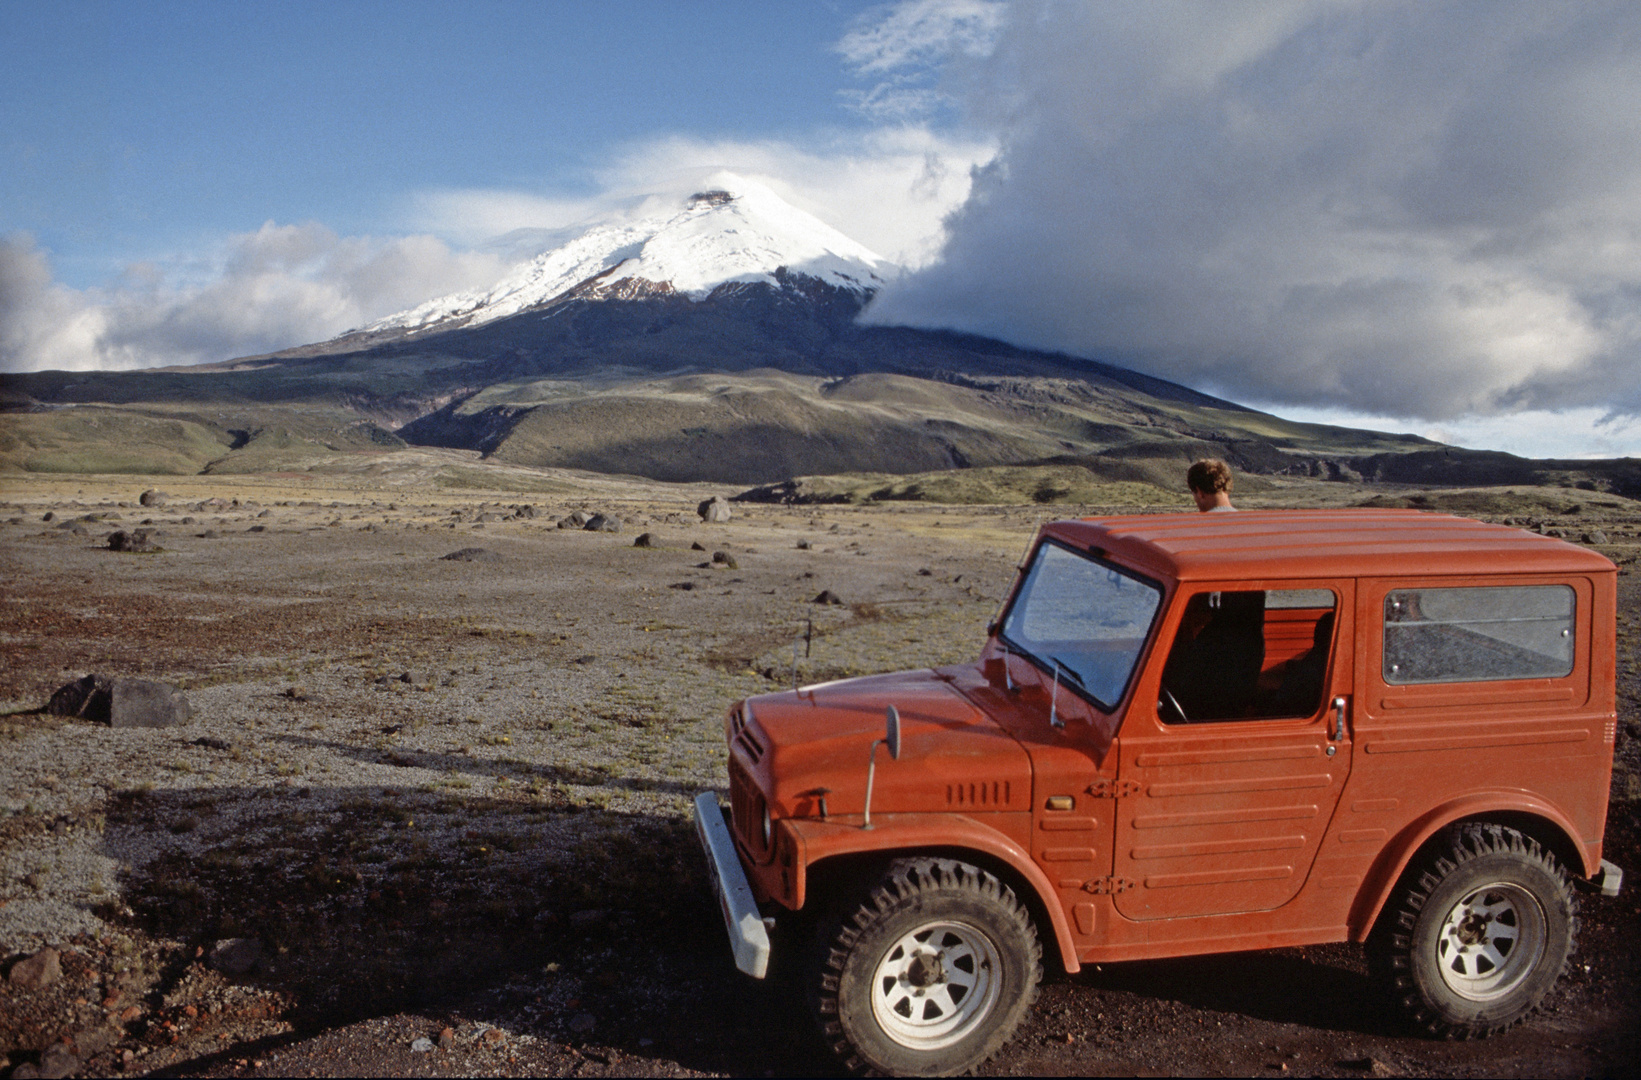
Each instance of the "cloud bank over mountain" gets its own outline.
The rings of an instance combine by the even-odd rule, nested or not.
[[[869,314],[875,321],[959,328],[1107,359],[1238,398],[1433,419],[1533,408],[1605,407],[1632,414],[1641,407],[1641,109],[1641,8],[1627,4],[1169,3],[1018,3],[1006,8],[985,55],[977,58],[972,20],[952,40],[941,86],[1002,148],[949,221],[944,257],[886,291]],[[925,22],[904,49],[925,65],[932,53]],[[874,38],[876,71],[893,71],[897,45]]]

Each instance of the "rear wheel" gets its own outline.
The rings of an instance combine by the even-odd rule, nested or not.
[[[1565,873],[1553,855],[1522,833],[1502,826],[1473,824],[1454,828],[1407,873],[1376,927],[1373,943],[1375,968],[1401,1010],[1425,1033],[1453,1038],[1482,1037],[1514,1025],[1538,1007],[1563,970],[1572,951],[1576,928],[1572,893]]]
[[[1041,973],[1041,948],[1029,916],[1012,891],[993,875],[965,863],[941,859],[914,859],[893,864],[867,900],[835,927],[820,967],[816,1003],[826,1040],[851,1068],[900,1075],[947,1075],[976,1067],[1006,1042],[1033,1000]]]

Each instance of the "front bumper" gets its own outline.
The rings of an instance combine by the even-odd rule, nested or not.
[[[753,893],[739,859],[715,792],[702,792],[694,799],[694,819],[700,839],[708,859],[711,883],[720,902],[737,968],[752,977],[762,979],[767,973],[770,950],[768,928],[758,912]]]
[[[1622,869],[1604,859],[1600,862],[1600,868],[1595,876],[1591,880],[1591,884],[1600,891],[1604,897],[1614,897],[1619,896],[1622,888],[1624,875]]]

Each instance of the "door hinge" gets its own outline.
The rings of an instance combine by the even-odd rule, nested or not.
[[[1095,780],[1087,789],[1087,793],[1098,798],[1119,798],[1137,795],[1142,789],[1142,785],[1137,781],[1129,779],[1102,779]]]
[[[1112,876],[1093,879],[1085,883],[1082,887],[1087,892],[1097,895],[1107,895],[1125,892],[1133,888],[1135,884],[1133,880],[1120,877]]]

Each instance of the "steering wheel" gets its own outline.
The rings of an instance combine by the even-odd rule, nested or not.
[[[1166,686],[1161,686],[1159,690],[1161,697],[1158,703],[1159,712],[1162,712],[1165,705],[1178,716],[1178,722],[1189,723],[1189,719],[1173,694]],[[1165,717],[1163,722],[1169,722]]]

